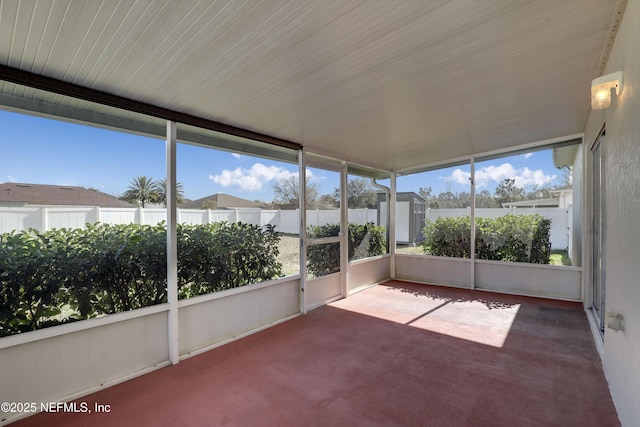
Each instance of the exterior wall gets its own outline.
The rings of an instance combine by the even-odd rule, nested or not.
[[[477,260],[475,264],[475,285],[476,289],[505,293],[548,298],[573,301],[581,301],[582,296],[581,279],[581,269],[574,267],[540,265],[536,264],[514,263],[497,261]]]
[[[350,262],[348,267],[347,286],[348,293],[355,292],[370,285],[383,282],[390,278],[390,264],[391,256],[387,254],[382,256],[364,259]]]
[[[58,402],[70,400],[169,365],[168,304],[163,304],[6,337],[0,338],[0,398],[0,402],[36,402],[39,411],[41,402]],[[178,305],[180,356],[184,358],[215,347],[289,319],[300,313],[300,276],[256,284],[180,301]],[[0,426],[24,417],[30,413],[0,414]]]
[[[0,344],[0,402],[36,402],[38,412],[41,402],[59,402],[85,395],[164,366],[168,365],[167,305],[150,307],[100,318],[78,322],[2,338]],[[31,414],[28,413],[2,413],[0,417],[0,426]]]
[[[272,325],[299,313],[300,304],[299,291],[300,280],[287,278],[269,283],[251,285],[214,294],[200,296],[179,302],[179,320],[180,352],[181,357],[199,353],[212,347],[226,343],[230,340]]]
[[[624,332],[615,332],[611,329],[605,328],[603,364],[613,399],[623,426],[637,425],[640,415],[640,260],[638,253],[640,238],[640,122],[640,58],[638,47],[640,36],[640,0],[629,0],[604,73],[623,71],[624,85],[622,95],[613,97],[611,106],[605,110],[591,112],[586,125],[584,151],[585,165],[590,166],[589,148],[596,139],[602,125],[606,120],[606,136],[603,148],[605,157],[606,237],[606,312],[618,312],[624,316]],[[587,235],[583,241],[584,260],[589,260],[589,239]],[[588,196],[585,208],[589,207]],[[587,188],[586,195],[592,190]]]
[[[335,273],[320,277],[307,280],[305,292],[306,294],[306,305],[308,310],[309,310],[319,307],[342,297],[341,280],[341,273]]]
[[[471,259],[439,257],[419,255],[397,254],[395,261],[395,278],[422,283],[441,285],[464,288],[468,289],[471,288]]]

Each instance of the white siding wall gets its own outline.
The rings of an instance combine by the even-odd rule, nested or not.
[[[622,333],[605,328],[603,361],[605,372],[622,426],[637,426],[640,418],[640,259],[638,246],[640,242],[640,57],[638,47],[640,36],[640,0],[630,0],[627,4],[604,74],[619,71],[624,72],[624,88],[620,96],[613,96],[612,104],[607,110],[591,111],[585,131],[584,157],[587,171],[591,166],[590,146],[596,139],[606,120],[606,136],[604,144],[606,184],[606,310],[623,314],[625,329]],[[589,260],[591,238],[586,235],[583,241],[584,260]],[[584,263],[585,271],[590,271],[589,265]],[[590,195],[591,187],[584,193]],[[588,87],[585,94],[588,98]],[[586,206],[588,210],[589,197]]]

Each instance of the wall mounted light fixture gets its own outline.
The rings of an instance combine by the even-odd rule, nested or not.
[[[616,96],[622,92],[623,84],[623,74],[621,70],[607,75],[602,76],[593,80],[591,87],[591,103],[592,109],[597,110],[608,108],[611,103],[611,89],[615,89]]]

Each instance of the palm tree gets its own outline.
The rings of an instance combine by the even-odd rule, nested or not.
[[[120,198],[121,200],[145,207],[145,203],[158,201],[158,194],[155,190],[155,184],[152,179],[145,176],[140,176],[133,179],[125,193]]]
[[[167,206],[167,190],[166,179],[162,180],[158,180],[153,183],[153,189],[157,195],[157,202],[162,202],[165,207]],[[176,193],[175,191],[176,204],[180,204],[185,201],[184,194],[183,186],[180,182],[176,182]]]

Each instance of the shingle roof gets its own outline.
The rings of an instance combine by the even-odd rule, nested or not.
[[[226,194],[219,193],[181,204],[179,208],[188,209],[203,209],[203,204],[208,201],[215,202],[217,209],[234,208],[259,208],[263,206],[259,203]]]
[[[34,205],[63,205],[86,206],[115,207],[134,207],[134,205],[123,201],[115,197],[99,191],[76,186],[47,185],[39,184],[28,184],[8,182],[0,184],[0,203],[20,203]]]

